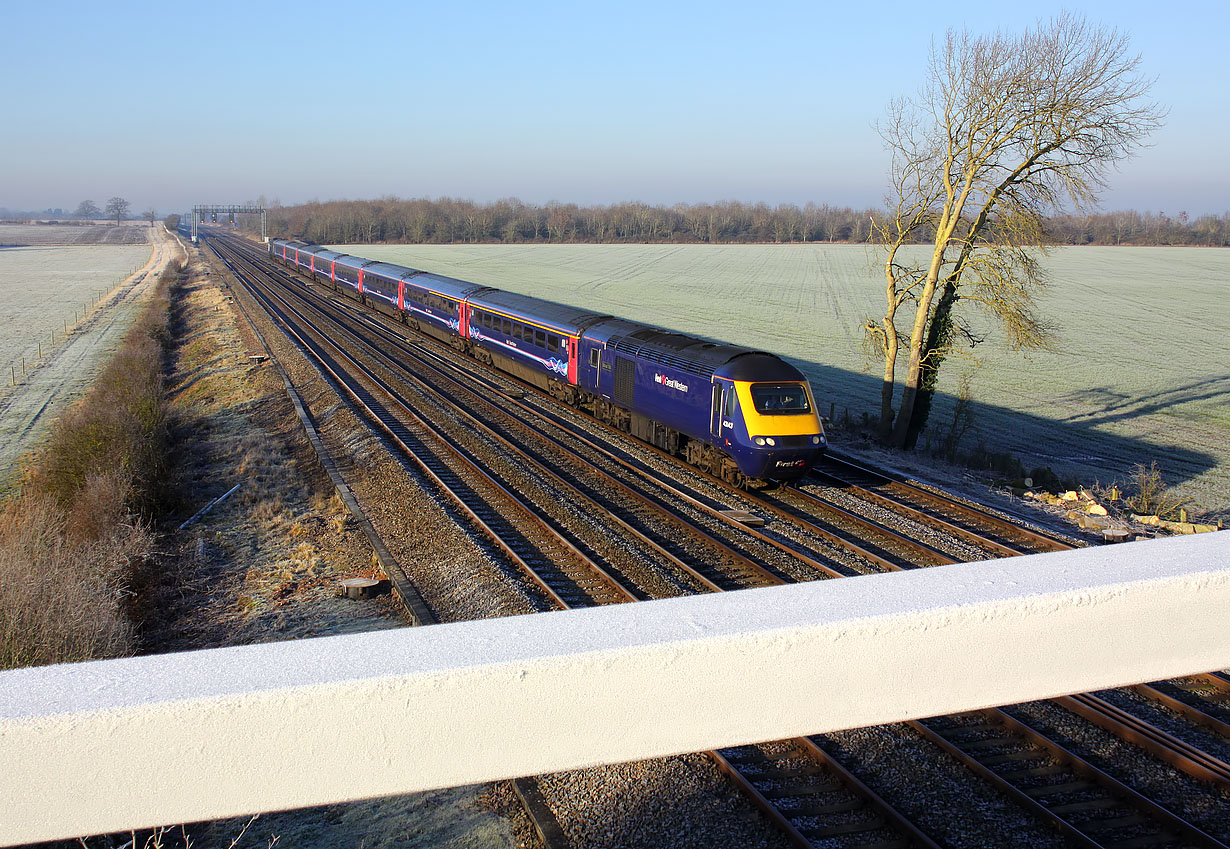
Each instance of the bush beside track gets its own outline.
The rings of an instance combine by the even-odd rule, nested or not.
[[[171,293],[181,274],[174,266],[162,272],[153,295],[90,393],[57,421],[47,445],[27,469],[19,494],[0,505],[0,668],[12,668],[126,655],[135,649],[135,634],[128,603],[140,568],[153,549],[152,517],[168,488],[167,451],[169,428],[164,382],[167,346],[170,340]]]

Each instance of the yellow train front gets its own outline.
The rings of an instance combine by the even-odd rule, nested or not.
[[[804,376],[791,365],[774,356],[757,353],[737,357],[716,369],[713,376],[714,402],[718,412],[713,433],[715,446],[732,459],[743,479],[789,481],[801,477],[827,449],[827,441],[810,388]],[[731,475],[728,470],[723,476],[729,479]]]

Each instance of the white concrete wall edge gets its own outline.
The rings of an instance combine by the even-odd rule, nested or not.
[[[356,634],[0,672],[0,719],[65,711],[255,692],[407,674],[451,673],[457,666],[515,663],[527,658],[616,650],[757,630],[772,632],[802,624],[860,622],[875,617],[929,612],[940,616],[963,606],[1028,599],[1037,611],[1083,587],[1104,595],[1182,575],[1221,578],[1218,565],[1230,565],[1230,533],[1206,535],[971,563],[848,579],[625,605]],[[523,639],[530,634],[551,636],[536,645]],[[159,688],[150,688],[151,679],[163,682]],[[1081,564],[1082,568],[1071,572],[1068,564]]]
[[[1230,666],[1224,611],[1230,607],[1230,545],[1211,537],[949,567],[859,581],[838,581],[559,615],[524,617],[287,644],[0,673],[0,766],[13,797],[0,813],[0,844],[362,798],[845,728]],[[38,700],[20,696],[11,685],[44,677],[42,695],[53,694],[59,715],[35,714]],[[183,676],[177,698],[158,701],[158,673]],[[332,660],[352,670],[312,686],[310,674]],[[262,660],[275,663],[267,679],[250,673]],[[393,658],[354,655],[393,647]],[[247,693],[237,688],[253,680],[262,685]],[[1126,652],[1107,637],[1131,641]],[[110,673],[123,669],[117,691]]]

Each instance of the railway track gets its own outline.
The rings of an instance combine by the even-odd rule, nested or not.
[[[1089,847],[1167,847],[1171,846],[1220,847],[1224,844],[1128,787],[1021,722],[998,710],[992,709],[972,713],[928,719],[912,724],[924,735],[962,763],[1081,845]]]
[[[852,836],[842,838],[842,845],[880,845],[879,841],[888,840],[883,845],[932,845],[895,812],[880,809],[881,801],[851,776],[837,780],[830,777],[840,766],[823,752],[813,741],[801,739],[710,754],[715,761],[777,824],[796,846],[813,846],[835,838],[848,827]],[[1147,834],[1179,842],[1174,845],[1223,846],[1194,827],[1188,826],[1167,812],[1157,815],[1152,802],[1128,815],[1133,821],[1122,825],[1133,836],[1124,838],[1125,842],[1095,843],[1096,834],[1119,833],[1120,825],[1110,829],[1095,825],[1087,812],[1094,809],[1081,806],[1069,809],[1058,804],[1059,811],[1045,814],[1046,818],[1063,820],[1065,824],[1059,826],[1072,835],[1079,835],[1083,845],[1162,845],[1144,840]],[[578,568],[594,570],[605,575],[609,582],[601,592],[574,575],[563,580],[547,576],[551,568],[534,559],[519,563],[518,568],[523,574],[530,575],[550,604],[563,608],[651,597],[648,592],[638,592],[617,570],[602,566],[596,559],[582,556]],[[715,591],[798,579],[743,558],[741,565],[705,574],[688,566],[687,557],[677,557],[659,548],[660,560],[672,560],[674,569],[689,576],[694,583],[690,586],[685,583],[678,584],[680,592]],[[645,474],[665,490],[674,493],[674,504],[664,503],[662,495],[651,497],[639,492],[619,479],[604,472],[602,488],[620,489],[623,498],[639,498],[644,508],[680,512],[678,504],[685,503],[692,510],[722,517],[728,525],[753,538],[759,535],[762,540],[773,539],[730,518],[720,504],[666,482],[666,477],[657,472]],[[1002,554],[1017,554],[1047,546],[1053,551],[1067,544],[1030,532],[1018,535],[1001,529],[992,532],[987,549],[1002,546]],[[904,568],[954,561],[930,546],[915,546],[913,557],[923,562],[914,562],[898,553],[886,558],[861,546],[859,556],[872,559],[879,568]],[[976,529],[981,522],[991,526],[1005,521],[988,513],[989,519],[949,516],[940,520],[934,515],[940,508],[932,508],[926,519],[914,517],[934,527],[956,527],[962,529],[956,535],[968,541],[979,533]],[[578,429],[560,424],[568,418],[560,413],[557,418],[548,417],[572,438],[585,442],[592,450],[605,452],[608,460],[624,466],[644,468],[643,462],[619,456],[620,451],[606,448]],[[822,537],[830,531],[793,508],[758,500],[755,505],[780,520],[821,531]],[[876,492],[877,497],[904,504],[904,496],[899,495],[902,483],[881,477],[881,483],[865,481],[857,486],[867,489],[890,490],[891,496]],[[526,438],[524,433],[517,436],[496,433],[498,429],[475,421],[469,427],[485,429],[490,437],[500,442],[505,452],[514,453],[515,443]],[[400,341],[399,335],[382,327],[377,345],[397,345],[400,357],[416,347],[421,352],[425,348]],[[935,726],[954,721],[954,727],[962,727],[961,721],[949,717],[926,721],[933,727],[917,726],[920,734],[937,741]],[[591,499],[592,509],[610,509],[612,503],[593,497],[593,487],[587,494],[582,486],[570,490],[575,496]],[[817,574],[837,576],[851,573],[826,563],[814,561],[808,565]],[[1094,768],[1065,752],[1064,768],[1081,770],[1081,775]],[[1124,794],[1117,790],[1113,807],[1135,806],[1132,790]],[[571,482],[562,479],[574,476],[567,471],[543,471],[554,478],[558,487]],[[526,407],[515,397],[521,390],[505,388],[499,392],[520,408]],[[473,373],[452,385],[445,394],[461,392],[466,382],[473,383]],[[471,393],[465,403],[453,407],[453,414],[459,414],[460,408],[477,403],[483,396]],[[951,751],[961,748],[956,736],[947,738],[942,748]],[[1136,743],[1147,738],[1156,743],[1158,735],[1138,732]],[[340,349],[322,356],[326,359],[347,358]],[[502,542],[514,551],[523,543],[515,539]],[[379,403],[368,407],[367,415],[377,418]],[[738,562],[741,555],[729,548],[730,563]],[[425,391],[441,392],[440,385],[424,384]],[[626,525],[623,531],[633,536],[645,534]],[[971,742],[974,749],[986,747],[983,741],[976,738]],[[823,825],[825,811],[834,817],[832,824]],[[398,394],[386,386],[382,391],[391,399]],[[359,398],[364,390],[347,389],[354,398]],[[911,511],[925,512],[915,506],[901,511],[912,516]],[[1013,721],[1001,724],[1000,736],[1007,733],[1002,729],[1012,726]],[[398,427],[392,424],[386,431],[392,438]],[[808,494],[801,501],[824,501]],[[793,788],[787,779],[797,779],[802,783]],[[436,435],[439,441],[449,442],[447,435]],[[1173,743],[1157,744],[1175,751]],[[875,530],[864,523],[860,526],[873,534]],[[790,548],[777,541],[778,551]],[[831,789],[834,779],[840,784],[840,789]],[[335,374],[338,385],[345,385],[345,381]],[[364,323],[375,326],[381,324],[368,319]],[[574,556],[581,553],[572,542]],[[944,507],[949,514],[962,512]],[[839,540],[847,534],[833,532]],[[935,504],[933,493],[926,500]],[[1036,810],[1036,800],[1027,808]],[[1136,837],[1146,842],[1131,843]],[[819,751],[821,755],[807,754],[813,750]],[[1192,757],[1190,761],[1197,764],[1199,757]],[[991,782],[1001,787],[1001,779]],[[485,524],[487,520],[480,517],[478,523]],[[898,558],[907,562],[894,562],[892,558]],[[856,486],[846,481],[847,489]],[[385,368],[393,369],[393,364],[385,364]],[[1045,768],[1052,769],[1057,765],[1052,763]],[[851,814],[855,809],[866,813]],[[863,826],[852,826],[856,822],[862,822]],[[497,385],[489,382],[487,388]],[[1146,828],[1145,822],[1154,823]],[[1018,741],[1013,746],[1024,745]]]
[[[708,754],[760,808],[795,847],[811,847],[827,836],[841,835],[845,846],[935,847],[933,843],[810,741],[803,739]],[[572,575],[562,582],[553,565],[538,558],[521,559],[518,564],[538,584],[554,606],[565,609],[639,600],[642,596],[590,559],[586,565],[595,572],[589,580]],[[383,404],[370,399],[370,392],[341,368],[334,356],[343,356],[340,351],[326,352],[299,329],[283,325],[302,346],[371,417],[382,418]],[[718,591],[736,587],[784,583],[784,579],[756,569],[747,569],[728,587],[710,583],[694,591]],[[790,770],[766,770],[763,765],[780,759],[773,747],[790,746],[795,761],[804,760],[807,765]],[[280,304],[265,291],[257,297],[282,322],[291,323],[286,304]],[[233,270],[246,285],[255,283],[239,266],[232,254]],[[391,435],[399,430],[397,423],[387,422],[384,430]],[[842,799],[840,803],[816,801],[834,794]],[[343,357],[349,366],[362,369],[353,360]]]
[[[1068,550],[1076,546],[1071,543],[1049,534],[1032,529],[983,509],[875,470],[830,452],[824,456],[811,473],[810,480],[826,486],[832,486],[937,528],[984,549],[993,556],[1012,556],[1020,554]]]

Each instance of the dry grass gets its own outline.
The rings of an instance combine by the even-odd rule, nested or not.
[[[133,629],[125,613],[129,575],[134,562],[150,554],[153,536],[144,527],[126,522],[112,525],[100,536],[77,536],[68,513],[48,495],[28,493],[6,504],[0,515],[0,669],[128,655],[133,648]]]
[[[158,290],[89,395],[62,417],[53,428],[49,443],[27,472],[21,494],[0,507],[0,669],[126,655],[136,645],[128,611],[132,582],[152,549],[153,535],[143,518],[151,517],[165,487],[168,422],[163,387],[163,370],[169,331],[169,289],[178,275],[169,271],[160,281]]]

